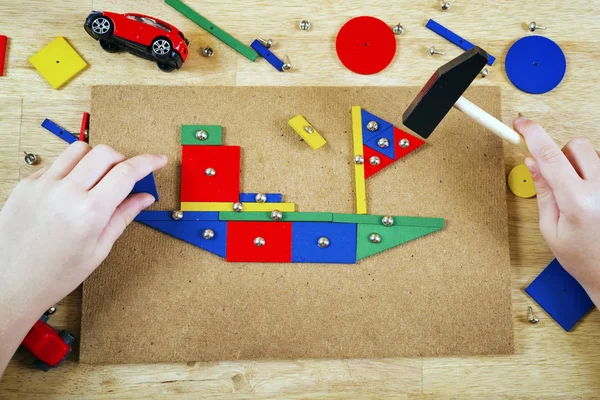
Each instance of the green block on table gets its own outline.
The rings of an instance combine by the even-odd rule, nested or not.
[[[222,145],[222,126],[216,125],[181,125],[181,145]],[[199,137],[207,137],[203,140],[199,139]]]
[[[278,221],[273,221],[270,212],[219,212],[219,220],[226,221],[262,221],[285,222],[332,222],[332,213],[326,212],[282,212],[282,219]]]
[[[443,228],[445,223],[443,218],[418,217],[404,216],[393,216],[394,222],[393,226],[404,226],[427,227],[436,227]],[[382,221],[383,215],[355,214],[343,214],[333,213],[333,222],[346,223],[366,224],[377,225],[382,225]]]
[[[357,260],[359,260],[384,251],[410,241],[442,229],[443,225],[438,227],[418,226],[390,226],[363,224],[357,224]],[[379,235],[382,240],[378,243],[374,243],[370,240],[370,236],[375,233]]]
[[[250,47],[236,39],[202,16],[179,0],[165,0],[166,3],[171,6],[205,30],[242,55],[252,61],[254,61],[258,58],[258,54]]]

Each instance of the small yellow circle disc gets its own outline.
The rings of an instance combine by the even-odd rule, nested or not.
[[[529,170],[525,164],[521,164],[514,167],[510,172],[508,176],[508,184],[509,188],[513,194],[519,197],[524,198],[530,198],[536,195],[536,191],[534,185],[532,176]]]

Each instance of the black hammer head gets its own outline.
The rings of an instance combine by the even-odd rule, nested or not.
[[[481,71],[488,61],[488,53],[476,46],[439,68],[433,75],[408,108],[403,115],[403,124],[424,138],[428,138],[433,131]]]

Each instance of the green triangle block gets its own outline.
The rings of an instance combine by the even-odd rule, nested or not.
[[[410,241],[426,235],[443,229],[443,225],[438,227],[416,226],[391,226],[387,227],[382,225],[357,224],[357,260],[359,260],[384,251]],[[369,238],[372,233],[378,233],[381,237],[381,243],[372,243]]]

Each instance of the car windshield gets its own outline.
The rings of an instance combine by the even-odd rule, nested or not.
[[[127,15],[127,18],[139,22],[152,26],[156,28],[164,30],[168,32],[172,32],[170,28],[153,20],[152,19],[137,15]]]

